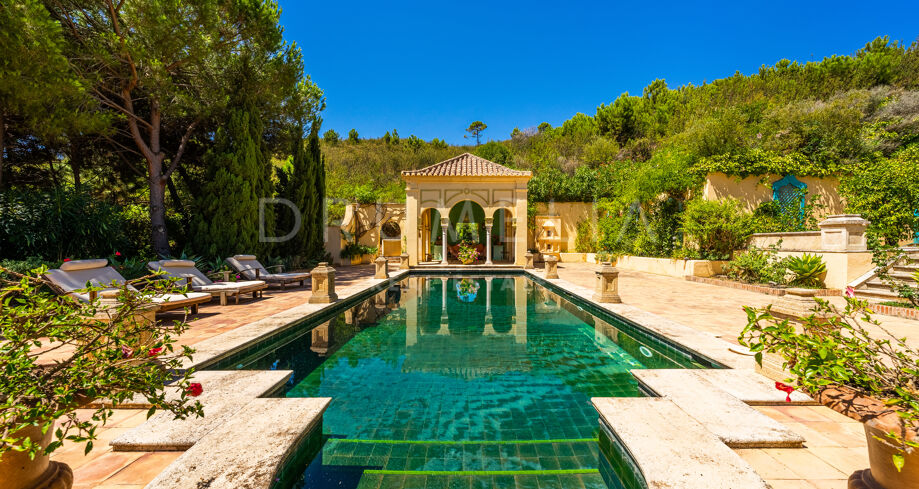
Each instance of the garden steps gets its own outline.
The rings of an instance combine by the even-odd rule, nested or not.
[[[263,371],[239,370],[237,371],[202,371],[194,373],[193,381],[201,383],[203,388],[202,394],[192,399],[201,402],[204,412],[204,417],[190,416],[183,420],[176,420],[173,414],[161,411],[156,413],[144,423],[112,440],[110,444],[115,451],[144,451],[187,450],[209,433],[224,424],[237,413],[258,398],[272,394],[288,381],[293,372],[288,370],[269,370]],[[167,400],[179,397],[177,392],[167,386]]]
[[[688,370],[632,370],[633,375],[643,386],[673,403],[731,448],[794,448],[803,446],[804,438],[773,419],[759,412],[719,387],[717,378],[712,380]],[[749,383],[733,382],[733,390],[746,390]],[[755,396],[760,397],[766,394],[759,392]],[[780,399],[784,401],[784,395]]]
[[[733,369],[700,369],[696,370],[655,370],[656,375],[668,376],[675,381],[690,382],[696,383],[700,379],[709,383],[724,391],[748,405],[755,406],[783,405],[810,405],[817,406],[821,404],[803,392],[795,391],[790,394],[790,401],[786,401],[787,394],[775,388],[774,381],[754,371]]]
[[[855,293],[858,298],[875,302],[892,301],[903,301],[897,293],[877,275],[876,270],[868,273],[851,283],[855,289]],[[919,250],[912,248],[905,248],[903,255],[892,263],[888,273],[891,279],[914,286],[919,284],[912,275],[919,269]]]
[[[766,489],[767,485],[751,466],[701,424],[675,404],[670,398],[593,398],[592,402],[600,415],[601,421],[627,449],[635,463],[639,468],[649,489],[669,489],[673,488],[690,489]]]

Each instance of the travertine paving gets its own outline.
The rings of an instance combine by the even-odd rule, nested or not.
[[[778,405],[753,407],[759,412],[775,420],[805,438],[805,448],[733,449],[773,488],[845,489],[848,474],[868,466],[864,435],[861,424],[823,406]],[[681,279],[623,271],[620,276],[620,294],[626,306],[635,311],[648,311],[688,327],[707,336],[712,346],[721,345],[716,339],[736,344],[736,338],[746,319],[742,305],[764,305],[773,301],[774,297],[738,290],[690,282]],[[95,450],[84,456],[82,445],[67,445],[53,454],[53,459],[68,463],[74,469],[76,489],[141,489],[184,452],[113,452],[107,443],[146,421],[144,409],[117,409],[107,426],[102,429]],[[187,334],[180,339],[182,344],[194,345],[220,334],[304,304],[310,295],[308,289],[270,290],[262,300],[241,300],[240,305],[219,306],[215,303],[202,308]],[[595,278],[592,264],[559,264],[560,277],[576,284],[587,290],[592,290]],[[372,266],[341,268],[337,277],[339,293],[373,275]],[[912,344],[919,344],[918,322],[878,315],[886,327],[898,334],[908,335]],[[752,364],[752,358],[737,355],[737,365]],[[702,341],[703,337],[687,331],[686,335]]]

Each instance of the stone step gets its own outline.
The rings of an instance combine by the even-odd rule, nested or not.
[[[820,405],[820,403],[803,392],[795,391],[790,394],[790,401],[785,401],[788,396],[784,391],[776,389],[774,381],[752,370],[732,369],[689,369],[685,370],[676,370],[658,371],[665,375],[670,375],[674,381],[696,382],[696,379],[702,379],[724,391],[748,405],[758,406],[777,405]]]
[[[900,299],[898,294],[888,289],[878,289],[860,288],[855,290],[856,297],[863,299],[886,301]]]
[[[201,402],[204,412],[204,417],[191,416],[183,420],[176,420],[173,414],[166,412],[157,412],[143,424],[115,438],[110,444],[115,451],[135,451],[186,450],[207,434],[223,424],[248,404],[257,398],[271,394],[288,381],[293,372],[288,370],[261,371],[249,370],[236,370],[234,371],[202,371],[194,373],[193,381],[201,383],[203,388],[202,394],[193,400]],[[167,388],[168,397],[175,397],[176,393]]]
[[[767,485],[748,463],[743,460],[709,431],[668,398],[593,398],[592,403],[600,414],[601,422],[611,430],[629,453],[642,474],[648,488],[713,489],[767,489]]]
[[[300,474],[286,474],[283,468],[286,462],[297,457],[310,458],[318,451],[321,441],[321,422],[322,414],[330,402],[331,398],[262,398],[253,400],[213,429],[169,465],[147,485],[145,489],[230,488],[267,488],[288,483],[289,478]],[[283,481],[279,485],[276,477]]]
[[[511,442],[428,442],[373,440],[349,440],[332,438],[327,441],[322,451],[322,466],[355,466],[378,470],[416,472],[522,471],[583,470],[596,469],[598,465],[598,447],[596,439],[560,440],[542,440]]]
[[[803,446],[804,438],[773,419],[761,413],[727,392],[711,381],[688,370],[664,370],[650,369],[631,371],[640,384],[655,393],[670,400],[677,406],[732,448],[778,448]]]

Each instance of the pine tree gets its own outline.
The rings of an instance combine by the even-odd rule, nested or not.
[[[232,110],[228,123],[217,131],[213,146],[205,156],[207,175],[199,198],[196,202],[197,211],[192,224],[192,242],[197,253],[213,258],[224,258],[240,253],[251,253],[261,251],[259,240],[259,198],[266,195],[266,189],[270,189],[270,180],[266,178],[268,163],[262,137],[263,127],[256,112],[248,107]],[[269,222],[266,231],[273,231],[273,222]],[[273,214],[268,213],[266,205],[266,218],[273,218]]]

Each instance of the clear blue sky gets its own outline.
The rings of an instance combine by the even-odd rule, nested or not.
[[[487,123],[486,139],[505,140],[514,127],[533,127],[546,120],[555,127],[578,111],[593,115],[598,104],[611,102],[624,90],[636,95],[655,78],[664,78],[671,87],[729,76],[735,72],[750,73],[784,58],[802,61],[815,60],[834,54],[850,54],[878,35],[911,43],[919,36],[919,4],[915,1],[862,2],[842,1],[688,2],[477,2],[311,2],[280,0],[285,36],[302,47],[307,71],[325,92],[328,105],[322,130],[332,128],[344,136],[352,126],[364,137],[378,137],[396,127],[402,138],[414,134],[427,140],[437,137],[462,145],[465,128],[476,119]]]

